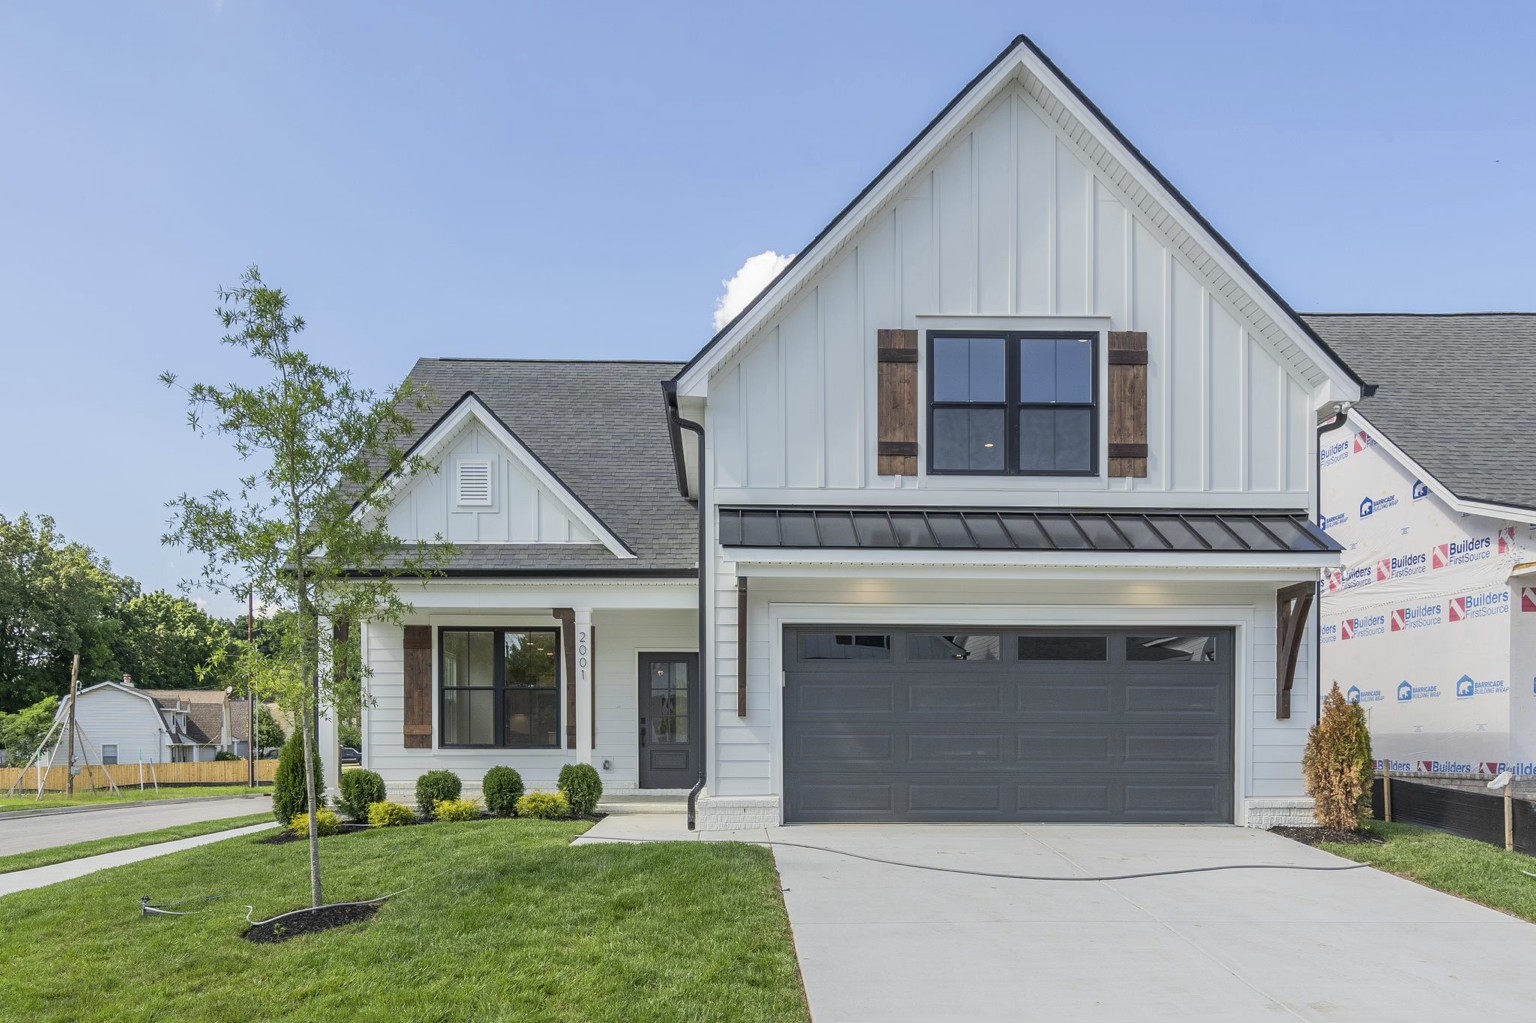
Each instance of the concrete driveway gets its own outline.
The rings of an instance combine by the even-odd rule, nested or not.
[[[30,814],[0,814],[0,855],[9,855],[114,836],[134,834],[178,825],[271,812],[271,798],[262,796],[188,800],[184,802],[150,802],[127,806],[112,806],[60,813]]]
[[[1227,871],[1109,882],[1048,882],[994,879],[897,867],[779,845],[774,851],[815,1023],[851,1021],[1162,1021],[1333,1020],[1351,1023],[1422,1021],[1529,1018],[1532,1002],[1530,964],[1536,961],[1536,927],[1369,868],[1330,873],[1287,870]],[[889,859],[985,871],[1078,877],[1242,863],[1342,866],[1348,862],[1267,833],[1233,827],[824,825],[769,829],[769,840],[827,846]]]

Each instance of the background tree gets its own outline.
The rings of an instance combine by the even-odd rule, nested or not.
[[[43,741],[52,724],[60,702],[57,696],[49,696],[15,713],[0,712],[0,749],[5,749],[7,765],[15,767],[24,767],[32,760]]]
[[[115,642],[122,625],[116,611],[139,590],[132,580],[112,574],[109,564],[84,545],[69,542],[56,531],[54,520],[45,514],[35,520],[24,514],[13,520],[0,516],[0,711],[16,711],[44,697],[67,691],[72,654],[80,653],[82,678],[97,681],[117,678],[121,673]]]
[[[223,660],[217,655],[231,647],[236,636],[226,622],[209,616],[188,599],[159,591],[139,594],[126,602],[119,613],[121,625],[116,637],[119,665],[140,684],[162,689],[223,688],[232,685],[243,689],[244,679],[237,662]]]
[[[287,734],[266,705],[259,704],[257,710],[257,751],[272,748],[281,748],[287,741]]]
[[[170,502],[173,523],[163,541],[204,555],[203,584],[243,600],[250,585],[259,604],[291,613],[268,620],[265,648],[249,651],[258,695],[281,702],[302,737],[310,822],[311,903],[323,902],[315,808],[316,804],[313,721],[318,708],[349,700],[348,679],[361,681],[364,671],[353,644],[336,644],[322,621],[398,621],[410,608],[388,576],[426,578],[452,549],[438,542],[405,544],[390,534],[383,511],[372,503],[373,487],[384,474],[404,480],[431,467],[419,458],[407,456],[398,443],[413,427],[402,408],[417,398],[404,387],[380,395],[353,385],[349,373],[315,361],[293,343],[306,324],[290,312],[285,294],[264,284],[256,267],[250,267],[237,288],[220,290],[223,344],[241,350],[259,366],[265,380],[253,386],[196,384],[187,389],[188,422],[195,431],[223,436],[249,470],[231,491],[219,490],[201,498],[184,495]],[[172,387],[175,374],[165,373],[161,380]]]

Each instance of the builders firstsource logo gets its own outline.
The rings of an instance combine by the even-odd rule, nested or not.
[[[1490,617],[1510,614],[1510,595],[1508,590],[1493,590],[1454,598],[1450,601],[1448,619],[1453,623],[1470,619]]]
[[[1497,535],[1497,546],[1498,554],[1502,556],[1513,553],[1515,549],[1515,527],[1509,527],[1505,529],[1501,529]]]
[[[1321,466],[1329,466],[1345,460],[1350,455],[1351,443],[1348,439],[1323,447],[1319,453]]]
[[[1430,493],[1429,489],[1423,481],[1419,480],[1415,480],[1412,487],[1411,496],[1412,500],[1416,502],[1428,497]]]
[[[1367,432],[1361,431],[1355,434],[1353,440],[1353,452],[1358,453],[1363,452],[1372,447],[1376,446],[1376,442]]]
[[[1396,609],[1391,612],[1390,621],[1390,630],[1394,632],[1413,630],[1442,624],[1444,620],[1444,605],[1436,603]]]
[[[1432,567],[1437,570],[1455,566],[1473,563],[1491,558],[1493,550],[1493,538],[1488,536],[1470,538],[1436,546],[1432,553]]]
[[[1376,565],[1376,582],[1422,574],[1428,569],[1428,557],[1423,554],[1411,554],[1383,559]]]
[[[1322,625],[1320,632],[1320,642],[1325,644],[1334,642],[1338,640],[1339,632],[1338,624]]]
[[[1345,591],[1372,584],[1375,577],[1373,569],[1368,564],[1351,568],[1331,571],[1328,575],[1328,592],[1332,593]]]
[[[1387,625],[1387,617],[1382,615],[1370,615],[1344,619],[1341,624],[1341,637],[1345,640],[1380,635],[1386,631]]]
[[[1364,497],[1360,503],[1358,513],[1360,519],[1365,519],[1395,506],[1399,503],[1396,495],[1389,494],[1378,498]]]
[[[1405,679],[1397,688],[1396,695],[1397,703],[1410,702],[1415,700],[1436,699],[1441,695],[1438,685],[1415,686]]]
[[[1457,699],[1469,699],[1481,696],[1508,693],[1509,689],[1506,681],[1502,679],[1476,680],[1471,676],[1464,674],[1456,683],[1455,690]]]
[[[1520,608],[1522,613],[1536,613],[1536,588],[1522,587],[1520,601]]]
[[[1383,701],[1384,697],[1381,690],[1362,690],[1359,686],[1351,686],[1346,693],[1347,702],[1357,704]]]

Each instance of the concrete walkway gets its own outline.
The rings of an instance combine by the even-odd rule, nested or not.
[[[867,1021],[1080,1021],[1086,1023],[1300,1020],[1399,1023],[1465,1018],[1518,1019],[1530,1014],[1529,964],[1536,960],[1536,926],[1369,868],[1344,871],[1229,870],[1116,881],[1026,881],[920,870],[783,846],[773,849],[815,1023]],[[978,871],[1080,877],[1247,863],[1346,867],[1349,862],[1270,834],[1235,827],[818,825],[741,832],[743,840],[796,842],[914,863]],[[691,841],[680,820],[615,816],[592,828],[583,841],[668,837]]]
[[[140,833],[185,824],[271,812],[271,797],[266,795],[157,803],[149,802],[126,806],[106,806],[78,812],[31,815],[0,814],[0,855],[12,855],[103,838]]]
[[[149,859],[231,838],[258,833],[276,827],[276,822],[241,827],[224,831],[72,860],[52,865],[0,874],[0,897],[14,893],[81,877],[101,870]]]

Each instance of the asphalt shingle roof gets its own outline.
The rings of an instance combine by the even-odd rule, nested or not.
[[[637,557],[618,559],[604,547],[592,545],[514,544],[460,545],[448,572],[509,573],[559,571],[645,572],[695,570],[697,565],[697,510],[677,490],[662,384],[681,368],[681,363],[420,359],[408,378],[428,396],[427,407],[408,411],[416,430],[404,443],[413,445],[468,392],[473,392]]]
[[[1459,498],[1536,510],[1536,470],[1532,470],[1532,444],[1527,421],[1536,389],[1536,313],[1478,313],[1434,315],[1394,314],[1304,314],[1302,318],[1368,382],[1377,386],[1376,394],[1360,402],[1359,412]]]

